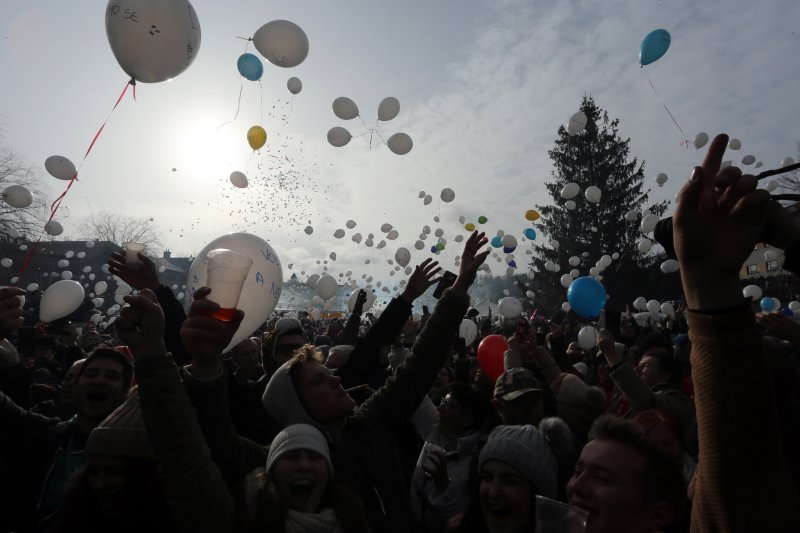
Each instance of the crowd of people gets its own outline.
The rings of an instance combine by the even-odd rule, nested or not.
[[[219,309],[209,288],[197,290],[187,315],[169,288],[159,285],[155,267],[142,255],[143,269],[133,270],[119,254],[109,258],[110,270],[139,291],[127,298],[111,337],[88,328],[81,333],[67,324],[43,325],[32,340],[22,338],[22,289],[0,288],[0,531],[93,532],[97,531],[234,532],[569,532],[799,531],[800,459],[800,322],[779,313],[756,313],[739,288],[739,268],[764,235],[786,250],[786,268],[800,272],[800,225],[735,167],[720,168],[728,137],[719,135],[682,190],[673,220],[674,246],[680,265],[686,307],[667,320],[642,327],[627,313],[601,313],[597,347],[586,350],[577,341],[578,319],[553,314],[549,320],[493,322],[470,308],[469,289],[488,253],[484,234],[476,232],[466,239],[457,278],[431,313],[414,322],[411,306],[437,279],[440,267],[430,259],[417,266],[403,290],[373,322],[362,319],[366,293],[360,293],[348,320],[314,321],[277,316],[252,336],[228,348],[244,313],[226,322],[210,316]],[[482,336],[501,334],[509,340],[502,374],[494,380],[475,357]],[[469,346],[457,334],[464,318],[475,321],[480,334]],[[551,520],[554,508],[565,521],[559,525]],[[19,349],[32,341],[34,350]]]

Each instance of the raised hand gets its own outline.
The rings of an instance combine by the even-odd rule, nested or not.
[[[159,285],[159,281],[156,267],[152,260],[142,253],[138,253],[138,256],[141,261],[141,266],[131,267],[126,263],[124,253],[114,252],[108,261],[109,271],[113,274],[117,276],[129,285],[139,290],[146,289],[155,290]]]
[[[433,480],[439,490],[445,490],[449,484],[449,477],[447,467],[447,460],[443,450],[429,447],[427,460],[420,466],[427,477]]]
[[[164,315],[155,295],[150,289],[144,289],[137,295],[129,295],[124,297],[126,304],[121,311],[119,317],[115,322],[116,331],[121,340],[129,347],[137,360],[143,357],[163,355],[167,352],[163,342],[164,324]]]
[[[24,322],[21,296],[25,296],[25,291],[19,288],[13,287],[0,288],[0,340],[4,339],[14,331],[22,326]]]
[[[769,195],[768,191],[756,189],[757,181],[753,175],[741,175],[741,171],[733,166],[719,170],[728,140],[727,134],[715,137],[701,167],[695,167],[690,180],[681,190],[673,221],[675,250],[681,267],[681,274],[688,305],[691,309],[710,309],[732,306],[741,302],[742,298],[739,286],[738,272],[760,238],[765,224]]]
[[[187,319],[182,324],[180,334],[184,345],[192,358],[192,374],[197,377],[205,378],[214,377],[219,373],[221,354],[236,332],[244,316],[244,312],[238,309],[232,321],[226,322],[215,319],[210,315],[219,309],[219,305],[206,298],[212,292],[208,287],[202,287],[195,292]]]
[[[453,290],[462,294],[466,295],[469,288],[475,280],[478,268],[481,266],[491,251],[488,249],[481,252],[480,249],[488,242],[485,233],[474,231],[467,240],[462,253],[458,276],[452,287]]]
[[[790,342],[796,346],[800,346],[800,323],[791,318],[786,316],[781,313],[758,313],[756,316],[756,321],[767,334]]]
[[[436,262],[431,259],[427,259],[420,264],[416,266],[414,271],[408,280],[406,288],[400,296],[405,299],[410,303],[423,294],[428,288],[440,279],[434,277],[441,269]]]
[[[363,289],[359,289],[358,294],[357,292],[356,300],[354,304],[353,313],[360,315],[363,311],[363,307],[367,300],[367,292]]]

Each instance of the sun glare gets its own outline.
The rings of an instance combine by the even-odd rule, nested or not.
[[[219,124],[213,124],[205,122],[195,122],[187,127],[181,134],[181,158],[179,170],[184,174],[189,173],[194,179],[206,182],[220,178],[229,176],[232,171],[237,170],[241,163],[236,161],[246,159],[247,143],[244,138],[238,142],[234,139],[230,125],[219,128]]]

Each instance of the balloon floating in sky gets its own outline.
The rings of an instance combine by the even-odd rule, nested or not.
[[[406,247],[402,247],[397,249],[395,253],[395,259],[400,267],[405,267],[409,264],[411,257],[410,251]]]
[[[598,187],[594,186],[590,186],[585,190],[584,194],[587,200],[592,203],[597,203],[601,200],[602,191]]]
[[[261,55],[274,65],[286,68],[294,67],[302,63],[307,57],[309,50],[309,42],[305,33],[298,25],[286,20],[273,20],[260,27],[253,36],[253,42],[255,47]]]
[[[50,220],[45,226],[45,232],[49,235],[53,236],[57,236],[63,233],[63,226],[59,221],[55,220]]]
[[[440,196],[441,200],[447,203],[452,202],[455,198],[455,193],[452,189],[448,188],[444,188],[441,192]]]
[[[571,182],[566,184],[565,184],[560,193],[561,197],[567,200],[572,199],[580,193],[580,187],[577,183]]]
[[[694,137],[693,143],[696,149],[700,149],[708,142],[709,138],[708,134],[704,132],[700,132]]]
[[[248,185],[248,181],[246,175],[239,171],[235,171],[230,174],[230,181],[235,187],[240,188],[246,188]]]
[[[432,196],[427,194],[423,200],[424,205],[429,205],[432,201]]]
[[[540,215],[538,211],[533,209],[526,211],[525,216],[526,220],[531,221],[535,221],[539,219]]]
[[[587,124],[588,120],[586,116],[583,112],[579,111],[571,116],[568,123],[567,129],[568,135],[574,135],[584,130]]]
[[[502,241],[501,237],[497,236],[496,236],[491,239],[490,244],[493,248],[498,248],[502,247]]]
[[[338,97],[333,101],[332,108],[335,115],[339,118],[345,120],[350,120],[359,116],[359,111],[357,106],[354,101],[346,97]]]
[[[240,56],[237,61],[237,68],[240,74],[246,79],[250,81],[257,81],[263,76],[263,65],[260,59],[256,56],[249,53],[245,53]]]
[[[32,204],[33,198],[32,194],[26,187],[19,185],[10,185],[3,190],[2,195],[3,201],[12,207],[17,208],[24,208],[29,206]]]
[[[488,218],[485,216],[479,216],[478,219],[478,223],[480,224],[484,224],[488,222]]]
[[[751,155],[745,155],[742,160],[742,164],[746,166],[752,164],[756,161],[755,156]]]
[[[536,231],[532,228],[526,228],[524,232],[525,237],[529,239],[530,240],[535,240],[536,236]]]
[[[568,301],[573,311],[583,318],[592,318],[597,317],[600,311],[604,308],[607,296],[604,286],[598,281],[591,277],[581,277],[574,280],[570,285],[567,294]]]
[[[68,280],[60,280],[48,287],[42,296],[40,304],[39,318],[43,322],[50,322],[57,319],[65,317],[78,309],[83,302],[84,296],[84,290],[80,283]]]
[[[795,163],[794,159],[791,157],[787,157],[783,159],[781,163],[781,167],[784,167],[792,165]]]
[[[394,153],[398,155],[404,155],[411,151],[413,146],[413,142],[410,136],[404,133],[394,133],[387,141],[388,148]]]
[[[738,139],[734,138],[729,140],[728,147],[732,150],[739,150],[741,147],[741,141]]]
[[[380,103],[378,109],[378,119],[382,121],[388,121],[393,119],[399,114],[400,108],[400,104],[396,97],[385,97]]]
[[[342,127],[337,126],[332,128],[328,131],[327,136],[328,141],[332,146],[337,147],[342,147],[349,143],[352,137],[348,130]]]
[[[337,229],[334,233],[334,237],[338,239],[340,239],[344,237],[345,235],[345,231],[342,229]]]
[[[577,205],[575,201],[573,200],[569,200],[565,202],[565,208],[569,210],[575,210]]]
[[[657,29],[648,34],[641,43],[639,59],[641,65],[644,66],[653,63],[662,57],[667,51],[671,42],[671,37],[669,32],[664,29]]]
[[[105,20],[107,37],[113,53],[122,69],[137,82],[154,83],[168,80],[177,76],[187,69],[195,59],[199,50],[201,38],[200,24],[194,9],[189,0],[168,0],[158,1],[136,0],[110,0],[107,7]]]
[[[295,95],[302,91],[302,83],[300,79],[296,77],[291,77],[287,82],[287,88],[291,94]]]
[[[471,232],[475,230],[475,225],[471,223],[467,223],[464,227],[466,231],[470,231]]]
[[[664,184],[668,181],[668,177],[667,174],[663,173],[659,173],[656,177],[656,183],[659,187],[663,187]]]
[[[306,227],[304,231],[307,235],[309,235],[313,234],[313,227],[309,225],[309,226]]]
[[[75,165],[66,157],[54,155],[47,158],[45,162],[45,168],[50,175],[61,180],[71,180],[77,171]]]
[[[248,143],[253,150],[257,150],[264,146],[265,142],[266,144],[267,136],[266,131],[260,126],[257,125],[250,128],[247,133],[247,139]]]

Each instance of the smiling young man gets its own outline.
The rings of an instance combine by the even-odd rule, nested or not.
[[[6,460],[13,460],[25,465],[25,481],[19,488],[28,493],[28,499],[36,508],[8,510],[22,520],[21,524],[45,523],[61,505],[61,495],[65,484],[76,470],[85,464],[84,447],[90,433],[98,424],[125,400],[132,380],[132,364],[123,354],[108,348],[98,348],[87,357],[76,378],[73,393],[77,414],[68,420],[45,417],[22,409],[0,392],[0,448]],[[15,483],[6,479],[5,483]]]

